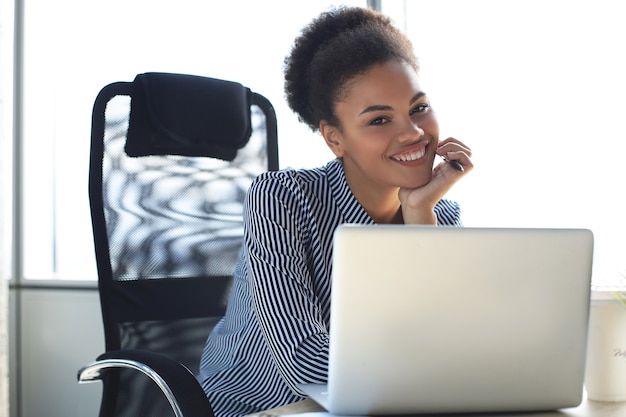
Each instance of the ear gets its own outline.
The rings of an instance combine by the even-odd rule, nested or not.
[[[342,135],[340,131],[336,126],[329,124],[325,119],[320,122],[319,130],[324,138],[327,145],[336,157],[342,157],[344,152],[343,153],[342,140]]]

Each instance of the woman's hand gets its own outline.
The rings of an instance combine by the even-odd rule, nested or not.
[[[434,207],[452,187],[457,181],[473,169],[471,158],[472,154],[471,149],[459,141],[453,138],[448,138],[438,143],[436,154],[450,161],[457,161],[463,166],[463,171],[459,171],[448,162],[444,161],[435,166],[430,182],[425,185],[415,189],[401,188],[398,193],[401,204],[404,224],[436,224],[436,217],[434,213]]]

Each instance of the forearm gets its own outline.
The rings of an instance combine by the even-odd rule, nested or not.
[[[295,269],[284,269],[268,264],[258,269],[258,262],[266,262],[255,258],[251,263],[255,269],[265,271],[260,275],[252,278],[253,282],[251,294],[256,315],[268,347],[276,365],[290,385],[305,382],[324,382],[327,376],[328,356],[328,329],[311,292],[306,283],[307,279]]]
[[[279,370],[295,391],[295,384],[303,382],[321,382],[326,381],[328,357],[328,328],[321,311],[323,295],[316,293],[314,283],[318,279],[312,276],[308,266],[311,261],[308,257],[307,239],[309,223],[295,220],[302,217],[292,212],[300,200],[284,190],[260,185],[255,188],[245,217],[246,231],[247,260],[250,280],[250,288],[253,306],[266,343]]]

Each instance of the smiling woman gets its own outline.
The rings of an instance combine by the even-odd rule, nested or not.
[[[439,126],[426,94],[421,89],[416,71],[418,66],[394,59],[383,64],[376,64],[366,72],[355,77],[348,84],[347,90],[341,94],[343,98],[336,105],[335,110],[338,122],[321,121],[320,129],[329,147],[337,157],[342,159],[346,177],[352,192],[377,223],[436,223],[436,218],[432,209],[462,176],[448,164],[438,165],[432,170],[436,155],[445,156],[463,164],[468,173],[472,167],[470,149],[458,140],[451,138],[440,141]],[[386,200],[393,203],[381,205],[381,201]],[[400,186],[400,200],[396,197]]]
[[[451,138],[440,141],[437,121],[418,82],[416,61],[410,40],[384,14],[362,7],[339,7],[320,14],[302,29],[285,61],[285,89],[290,106],[311,129],[319,131],[336,158],[318,168],[282,170],[263,174],[253,182],[246,197],[243,214],[244,241],[226,314],[209,336],[202,357],[199,377],[218,417],[235,417],[305,399],[298,383],[326,383],[328,374],[329,328],[333,261],[333,241],[337,228],[344,223],[369,225],[395,223],[461,226],[458,204],[443,198],[444,194],[471,170],[471,151],[460,142]],[[461,162],[468,169],[463,173],[442,162],[434,166],[435,154],[445,155]]]

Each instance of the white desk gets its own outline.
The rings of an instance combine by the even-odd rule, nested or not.
[[[626,417],[626,402],[615,403],[591,401],[584,399],[582,404],[575,408],[571,408],[550,412],[520,413],[508,413],[470,414],[469,416],[474,417],[581,417]],[[308,417],[329,417],[331,415],[323,410],[318,404],[311,400],[305,400],[300,402],[250,415],[249,417],[262,417],[281,416],[299,414],[305,417],[304,413],[308,413]],[[469,415],[455,414],[436,414],[431,417],[467,417]],[[418,417],[426,417],[426,415],[421,415]]]

